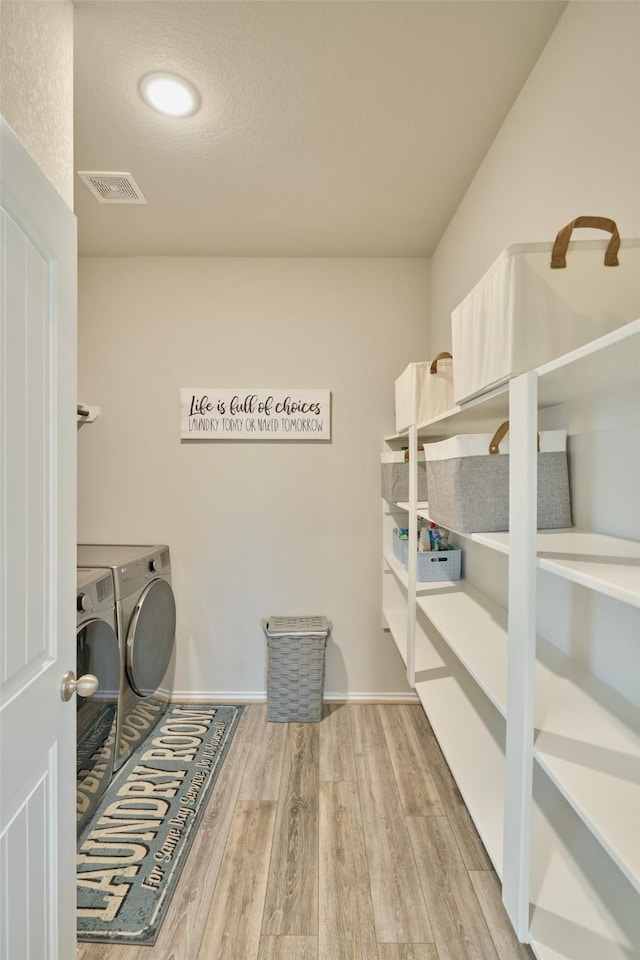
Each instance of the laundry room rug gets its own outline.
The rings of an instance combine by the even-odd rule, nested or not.
[[[153,945],[155,941],[210,793],[237,727],[242,707],[173,703],[146,738],[117,773],[92,817],[78,838],[77,873],[77,927],[79,940]]]

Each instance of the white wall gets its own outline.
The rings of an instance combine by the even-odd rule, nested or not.
[[[0,112],[68,205],[73,208],[73,8],[71,0],[3,0],[0,4]]]
[[[616,219],[623,237],[640,237],[640,4],[621,2],[570,2],[458,208],[431,261],[430,354],[451,346],[450,314],[506,245],[521,241],[552,241],[559,228],[579,215],[602,215]],[[640,443],[638,394],[598,404],[580,403],[545,414],[540,427],[568,427],[574,523],[578,526],[632,539],[640,539],[640,511],[637,505],[637,489],[640,478]],[[637,667],[638,611],[547,575],[539,575],[540,632],[629,701],[640,698],[640,678]],[[505,560],[467,543],[465,559],[467,575],[502,603],[506,600]],[[599,234],[579,231],[583,238]]]
[[[191,259],[122,259],[81,259],[80,268],[79,394],[81,401],[102,406],[102,417],[79,431],[79,542],[168,542],[171,548],[178,609],[177,689],[195,692],[259,693],[265,691],[265,644],[260,619],[271,614],[325,613],[334,623],[333,640],[327,651],[327,693],[376,694],[407,692],[403,666],[391,637],[381,630],[379,456],[382,435],[393,431],[394,381],[407,363],[427,353],[428,262],[423,260]],[[329,388],[333,393],[332,442],[179,442],[179,390],[181,386]]]
[[[640,4],[623,2],[570,2],[469,188],[432,258],[431,301],[431,352],[451,348],[450,314],[506,245],[523,241],[552,241],[560,227],[580,215],[601,215],[616,219],[622,236],[640,236]],[[580,231],[582,238],[598,234]]]

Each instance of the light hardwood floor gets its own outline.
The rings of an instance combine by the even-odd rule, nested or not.
[[[500,885],[420,705],[326,705],[321,724],[268,724],[265,704],[246,706],[229,754],[225,760],[155,946],[143,947],[79,943],[77,960],[531,960],[533,954],[516,940],[501,903]]]

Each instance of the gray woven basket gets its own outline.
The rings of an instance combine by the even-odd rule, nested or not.
[[[268,649],[268,697],[267,720],[271,722],[317,722],[321,721],[325,668],[325,646],[331,627],[327,617],[271,617],[265,627]]]

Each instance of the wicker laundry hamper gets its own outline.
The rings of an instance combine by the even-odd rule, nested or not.
[[[274,616],[267,621],[265,627],[268,649],[268,695],[267,720],[271,722],[317,722],[321,721],[325,668],[325,647],[332,626],[325,616],[296,616],[292,617]]]

